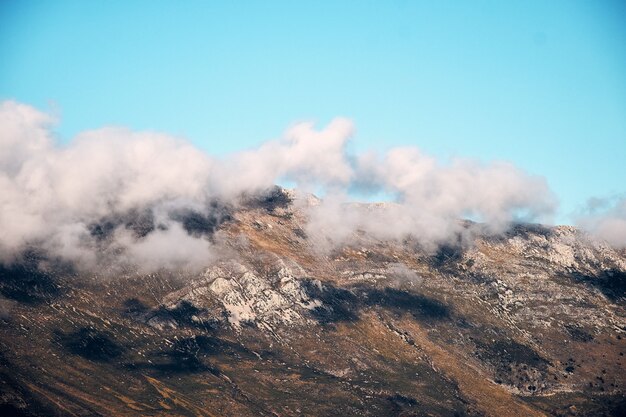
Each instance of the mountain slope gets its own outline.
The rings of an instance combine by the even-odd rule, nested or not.
[[[0,410],[9,415],[299,416],[304,415],[424,416],[617,415],[624,412],[624,384],[626,256],[572,228],[517,225],[503,235],[480,234],[468,245],[444,245],[434,252],[423,250],[415,241],[380,242],[358,232],[348,245],[322,252],[305,231],[306,217],[283,190],[264,199],[250,201],[228,214],[210,238],[221,243],[220,255],[203,273],[167,272],[145,275],[130,271],[122,276],[93,276],[55,265],[43,268],[37,258],[0,269],[2,328],[0,339]]]

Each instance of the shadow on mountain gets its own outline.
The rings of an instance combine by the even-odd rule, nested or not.
[[[593,276],[577,273],[573,273],[571,276],[573,280],[580,282],[597,289],[611,301],[615,302],[626,299],[626,272],[617,270],[606,270],[597,275]]]
[[[361,304],[359,299],[351,291],[328,284],[322,285],[318,282],[310,280],[303,280],[302,284],[309,297],[322,301],[322,306],[314,308],[311,312],[314,318],[321,324],[328,324],[345,321],[355,321],[359,318],[358,314]]]
[[[507,384],[529,392],[535,392],[538,388],[529,377],[529,374],[540,375],[539,380],[549,381],[548,374],[548,367],[550,363],[531,347],[517,342],[511,339],[491,341],[474,339],[477,349],[475,355],[482,361],[491,365],[495,371],[495,382],[501,384]]]
[[[198,308],[190,302],[186,300],[182,300],[176,304],[173,308],[168,308],[164,306],[160,306],[154,313],[148,315],[148,320],[162,322],[166,323],[173,322],[178,326],[184,326],[202,329],[208,331],[214,331],[218,329],[219,325],[219,320],[204,320],[199,318],[202,314],[207,312],[207,310]],[[131,299],[125,302],[130,304],[132,308],[141,308],[141,306]]]
[[[426,296],[392,288],[386,288],[382,289],[368,289],[365,293],[365,303],[369,306],[379,306],[385,309],[393,311],[397,313],[408,313],[421,320],[428,319],[446,319],[450,317],[450,308],[437,300]]]
[[[123,226],[128,230],[132,231],[136,238],[141,238],[146,236],[155,229],[155,221],[153,212],[149,209],[139,210],[134,209],[122,214],[110,215],[88,225],[87,227],[92,237],[99,241],[105,240],[111,236],[118,227]]]
[[[548,238],[554,234],[552,228],[541,224],[533,223],[514,223],[504,234],[507,238],[514,237],[520,237],[527,240],[533,236],[540,236],[546,238]]]
[[[22,409],[18,408],[12,404],[0,404],[0,416],[24,417],[34,417],[37,415],[32,413],[27,409]]]
[[[488,362],[494,364],[502,364],[506,367],[512,363],[526,364],[538,369],[547,369],[548,361],[541,357],[535,350],[528,346],[519,343],[511,339],[512,340],[497,340],[494,342],[477,342],[478,347],[483,353],[483,358]]]
[[[48,301],[62,294],[61,287],[57,284],[55,276],[52,272],[48,272],[41,270],[38,266],[38,259],[28,259],[11,265],[0,265],[0,293],[5,297],[22,303],[33,304],[37,304]]]
[[[501,233],[482,233],[482,238],[491,243],[504,243],[509,239],[516,237],[518,237],[524,240],[528,240],[535,236],[540,236],[547,239],[553,235],[553,231],[552,228],[541,224],[533,223],[513,223],[507,230]]]
[[[274,187],[258,195],[248,197],[244,203],[247,206],[251,208],[261,208],[271,214],[280,208],[285,209],[289,207],[292,202],[292,200],[284,189],[278,186],[274,186]]]
[[[440,246],[437,250],[434,255],[429,258],[429,264],[432,268],[437,269],[444,269],[453,265],[462,259],[464,252],[464,247],[460,244],[445,244]]]
[[[386,398],[390,406],[389,414],[396,416],[405,416],[420,415],[418,414],[410,413],[419,407],[419,402],[412,397],[405,396],[398,393],[396,393],[387,397]]]
[[[119,224],[110,218],[104,218],[96,222],[90,223],[87,227],[89,232],[92,237],[99,241],[106,240],[112,234]]]
[[[171,219],[180,223],[185,231],[191,236],[198,237],[205,236],[209,237],[213,235],[220,225],[228,221],[232,220],[231,208],[217,201],[213,201],[208,206],[205,212],[203,212],[187,208],[177,210],[170,213]]]
[[[583,342],[589,342],[593,340],[594,336],[577,326],[569,324],[565,324],[565,329],[571,338],[576,341]]]
[[[130,298],[125,300],[123,304],[123,314],[131,317],[137,319],[143,317],[148,314],[150,308],[143,303],[143,302],[136,298]]]
[[[435,320],[448,319],[451,314],[450,308],[436,299],[407,291],[392,288],[376,289],[361,287],[357,287],[351,290],[336,287],[328,283],[323,284],[305,279],[302,283],[309,297],[322,301],[322,305],[312,310],[313,317],[321,324],[329,324],[339,322],[348,322],[358,320],[360,311],[364,308],[373,307],[379,307],[397,314],[407,313],[419,320]]]
[[[258,358],[252,352],[240,344],[215,337],[200,335],[176,340],[171,347],[166,350],[156,352],[151,355],[151,361],[147,363],[139,363],[126,365],[130,369],[145,369],[152,370],[165,375],[170,374],[187,374],[209,372],[217,376],[221,375],[219,369],[214,365],[209,362],[209,358],[217,356],[227,356],[235,360],[252,359]]]
[[[22,383],[18,381],[19,376],[15,373],[11,363],[7,361],[0,351],[0,416],[15,417],[53,417],[66,415],[57,410],[51,408],[40,401],[39,397],[35,398],[32,394],[33,390]]]
[[[110,334],[89,328],[82,328],[78,331],[65,334],[61,332],[56,332],[54,336],[55,340],[59,342],[71,353],[93,361],[106,362],[119,357],[125,350],[120,344],[118,344]]]
[[[133,209],[126,212],[109,215],[86,226],[90,234],[96,241],[105,241],[111,237],[118,228],[122,227],[132,232],[135,238],[139,239],[145,237],[158,228],[164,230],[168,227],[164,225],[157,225],[153,211],[147,207],[146,209]],[[212,236],[221,224],[232,219],[230,207],[217,201],[212,201],[202,211],[190,208],[180,208],[172,210],[169,214],[170,219],[179,223],[188,234],[195,237]]]
[[[195,338],[204,353],[211,355],[219,355],[217,354],[228,355],[240,359],[246,358],[247,359],[253,359],[258,357],[242,344],[215,337],[205,336],[200,336]]]
[[[295,236],[296,236],[301,239],[305,240],[308,239],[308,236],[304,230],[298,227],[297,228],[293,228],[292,230]]]
[[[149,368],[163,375],[200,373],[207,372],[217,376],[220,375],[220,371],[215,367],[204,362],[192,351],[171,350],[162,354],[161,357],[163,361],[156,360],[158,361],[143,367]]]

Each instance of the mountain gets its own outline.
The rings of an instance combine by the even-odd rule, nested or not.
[[[625,416],[626,353],[626,252],[612,248],[571,227],[518,224],[501,234],[475,233],[470,243],[453,242],[427,250],[409,237],[403,241],[379,241],[357,232],[348,244],[322,251],[307,234],[305,214],[286,191],[277,188],[269,195],[250,199],[209,224],[192,216],[183,222],[188,232],[207,231],[207,238],[220,242],[220,252],[204,271],[174,270],[145,274],[128,269],[114,274],[84,273],[34,252],[0,269],[0,415],[15,416],[484,416]],[[468,229],[481,226],[466,222]],[[93,227],[98,234],[107,228]]]

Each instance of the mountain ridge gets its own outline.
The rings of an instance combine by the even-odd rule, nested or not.
[[[317,245],[321,238],[307,224],[306,214],[289,192],[278,188],[227,210],[217,219],[190,217],[187,230],[220,244],[220,252],[199,272],[179,270],[144,273],[133,270],[111,275],[42,267],[35,262],[2,266],[0,284],[3,328],[0,375],[2,408],[18,415],[251,415],[439,415],[443,416],[588,415],[617,415],[624,412],[624,383],[626,251],[613,248],[572,227],[517,224],[502,233],[477,234],[428,249],[412,239],[381,241],[356,230],[347,243],[325,242],[321,251]]]

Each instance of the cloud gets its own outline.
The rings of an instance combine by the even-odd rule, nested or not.
[[[138,266],[140,272],[148,272],[162,268],[174,270],[186,269],[197,270],[205,266],[214,259],[211,243],[205,239],[198,238],[188,234],[180,225],[174,224],[166,230],[157,230],[138,241],[126,231],[120,231],[121,236],[117,237],[119,242],[129,248],[125,253],[126,263],[130,265],[134,264]]]
[[[159,233],[146,242],[138,240],[133,244],[127,239],[106,246],[91,233],[91,227],[105,218],[116,218],[134,210],[147,208],[153,210],[176,201],[191,201],[201,204],[207,200],[213,191],[211,181],[216,163],[212,158],[182,140],[158,133],[134,132],[118,128],[108,128],[82,133],[68,146],[57,145],[51,133],[52,119],[34,108],[14,102],[4,102],[0,107],[0,186],[3,191],[0,197],[0,228],[3,232],[0,242],[0,255],[5,263],[32,244],[56,256],[92,266],[112,247],[122,246],[143,261],[141,249],[150,243],[155,247],[154,256],[165,260],[164,265],[169,264],[170,259],[163,258],[164,247],[153,241],[159,236],[168,241],[173,254],[179,246],[180,234],[174,234],[174,222],[169,219],[162,226],[171,234]]]
[[[379,239],[402,239],[411,234],[425,245],[436,245],[453,237],[463,230],[458,220],[466,216],[486,222],[495,230],[502,230],[513,220],[543,218],[549,215],[556,205],[544,179],[529,175],[507,163],[484,164],[460,159],[444,165],[412,148],[393,148],[382,156],[374,153],[349,154],[346,148],[355,128],[348,119],[337,118],[318,131],[312,123],[300,123],[293,126],[280,138],[221,159],[204,153],[183,139],[155,132],[136,132],[121,128],[108,127],[81,133],[67,145],[57,143],[52,132],[55,119],[31,106],[9,101],[0,104],[0,215],[0,261],[7,263],[28,248],[37,247],[49,255],[72,261],[87,269],[133,264],[143,271],[186,266],[198,267],[213,260],[214,248],[210,235],[229,217],[228,211],[236,207],[241,196],[261,192],[282,181],[289,181],[302,190],[323,190],[327,195],[318,205],[300,203],[310,218],[307,228],[312,241],[323,251],[337,245],[348,243],[356,232],[364,231]],[[349,203],[349,191],[354,188],[395,195],[396,203],[374,206]]]
[[[332,120],[322,131],[317,131],[311,122],[300,123],[288,129],[280,140],[268,141],[257,149],[241,152],[230,156],[222,165],[222,172],[229,174],[218,185],[223,195],[231,195],[242,190],[267,188],[282,178],[295,183],[299,187],[310,189],[317,186],[344,186],[350,182],[354,173],[345,153],[346,144],[353,131],[352,123],[343,117]]]
[[[392,263],[387,266],[386,271],[387,275],[391,278],[391,282],[398,286],[400,286],[406,283],[410,285],[418,285],[423,282],[423,278],[413,270],[409,268],[403,263]]]
[[[584,215],[580,215],[577,219],[577,224],[599,238],[605,240],[612,246],[618,248],[626,248],[626,197],[614,197],[612,198],[592,198],[588,200]]]
[[[467,218],[486,223],[480,230],[495,233],[503,232],[512,222],[536,220],[549,222],[556,207],[556,199],[543,178],[527,174],[510,164],[502,162],[483,164],[473,160],[457,159],[446,165],[439,164],[434,158],[424,155],[417,148],[393,148],[382,157],[371,152],[357,156],[355,185],[372,193],[384,192],[396,196],[395,204],[369,205],[348,204],[345,194],[332,194],[312,209],[307,232],[310,236],[317,236],[320,245],[324,243],[327,249],[334,245],[328,243],[342,244],[351,239],[354,232],[360,230],[373,237],[385,240],[401,240],[410,236],[417,240],[426,249],[433,249],[441,244],[471,238],[465,235],[470,231],[459,219]]]

